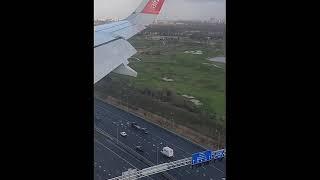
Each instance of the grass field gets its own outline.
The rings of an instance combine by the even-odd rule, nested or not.
[[[135,56],[143,61],[131,61],[130,66],[138,72],[138,78],[127,78],[137,87],[142,88],[149,87],[158,89],[167,88],[174,90],[179,94],[184,94],[191,95],[200,100],[204,105],[199,108],[204,108],[208,111],[213,111],[222,116],[225,116],[225,63],[218,63],[214,62],[214,64],[224,69],[220,69],[216,67],[207,65],[201,63],[212,63],[205,58],[209,57],[222,56],[223,50],[218,51],[215,47],[204,45],[200,45],[196,43],[190,43],[186,44],[180,43],[163,46],[161,42],[157,41],[146,40],[138,38],[132,38],[131,43],[139,50],[147,49],[155,51],[160,49],[161,55],[154,55],[136,54]],[[185,50],[203,50],[203,55],[184,54]],[[163,76],[175,80],[172,82],[167,82],[162,80]]]
[[[135,91],[142,91],[147,88],[160,91],[164,89],[169,89],[177,95],[181,97],[185,94],[194,97],[204,104],[197,107],[200,112],[205,112],[208,114],[215,114],[217,118],[212,118],[209,121],[215,121],[213,125],[206,124],[208,121],[204,120],[202,124],[196,122],[192,122],[196,130],[200,131],[204,128],[210,135],[213,134],[213,130],[203,126],[213,126],[218,125],[225,129],[225,63],[210,62],[206,59],[209,57],[224,56],[223,43],[218,41],[213,45],[201,44],[186,40],[180,40],[177,42],[168,42],[164,45],[161,41],[151,40],[147,40],[140,35],[130,39],[130,42],[138,51],[137,55],[132,56],[140,59],[141,61],[130,59],[129,66],[138,72],[137,78],[112,73],[110,76],[113,82],[124,82],[126,88],[121,85],[113,85],[114,91],[111,91],[112,86],[103,88],[96,88],[99,93],[104,93],[121,98],[121,94],[130,93],[135,94],[131,92],[126,92],[126,89],[132,89]],[[193,121],[197,115],[193,111],[192,118],[188,119],[182,112],[177,110],[177,114],[181,114],[180,122],[187,121]],[[200,55],[187,54],[183,52],[191,50],[200,50],[204,53]],[[167,82],[161,79],[165,77],[174,80],[171,82]],[[151,108],[151,111],[155,109],[159,110],[162,105],[159,104],[158,108]],[[158,52],[160,53],[148,54],[141,52]],[[160,115],[169,112],[169,110],[163,110]],[[206,64],[205,63],[215,64],[221,68]],[[151,106],[158,102],[157,101],[152,100]],[[146,105],[149,98],[145,98]],[[132,98],[132,101],[139,101],[136,99]],[[147,109],[150,107],[141,107]],[[200,117],[198,121],[202,120]]]

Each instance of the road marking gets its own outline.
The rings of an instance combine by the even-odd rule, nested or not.
[[[104,107],[96,104],[95,106],[102,108],[104,111],[109,112],[105,114],[107,114],[109,119],[110,119],[110,117],[116,118],[116,116],[118,117],[126,120],[127,117],[123,117],[125,116],[119,114],[119,113],[123,112],[122,111],[126,113],[130,116],[130,115],[138,118],[144,120],[142,121],[146,121],[145,123],[149,124],[153,124],[149,122],[140,117],[134,115],[124,111],[120,109],[115,107],[115,109],[116,109],[118,114],[117,114],[114,113],[110,111]],[[183,152],[187,153],[187,154],[191,155],[191,153],[184,150],[177,146],[172,143],[167,143],[170,144],[175,147],[179,149]],[[223,171],[219,169],[213,165],[208,165],[211,167],[213,167],[220,172],[224,174],[224,171]],[[154,136],[165,141],[166,142],[170,142],[158,136],[154,135],[152,136]],[[153,141],[157,141],[153,138],[152,139]],[[184,157],[187,157],[183,155],[181,155]],[[158,128],[161,128],[159,125]],[[171,132],[169,131],[169,133],[173,133]],[[103,103],[105,102],[100,101]],[[184,139],[183,139],[184,141],[186,140]],[[136,136],[138,136],[137,134]],[[148,143],[150,143],[149,141]]]
[[[123,160],[133,167],[137,169],[139,169],[133,165],[129,162],[123,158],[115,152],[110,149],[104,145],[96,139],[95,140],[96,142],[102,146],[110,151]],[[99,167],[101,167],[100,165]]]
[[[132,158],[138,161],[140,161],[140,160],[136,158],[136,157],[129,153],[128,153],[116,145],[111,141],[107,139],[104,140],[107,141],[115,147],[128,155],[132,157],[134,157]],[[154,180],[154,179],[148,176],[146,177],[152,180]],[[138,168],[137,169],[134,165],[133,168],[134,166],[137,170]],[[97,141],[96,138],[95,140]],[[107,149],[109,149],[108,147]],[[144,163],[143,165],[145,165]]]
[[[168,141],[156,135],[152,135],[159,139],[164,141],[173,146],[177,148],[183,152],[189,154],[190,156],[193,154],[184,150],[178,146],[173,144],[174,143],[171,143]],[[213,165],[208,164],[210,165],[209,166],[214,168],[220,172],[222,172],[224,175],[224,171],[223,171],[219,169]],[[185,158],[187,157],[185,155],[181,155]],[[153,138],[152,139],[153,141],[157,141]],[[122,117],[119,115],[118,115],[118,116]],[[161,128],[160,125],[159,128]],[[106,111],[108,111],[107,109]]]

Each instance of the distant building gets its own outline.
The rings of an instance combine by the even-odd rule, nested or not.
[[[153,40],[179,40],[179,37],[177,36],[146,36],[146,39]]]

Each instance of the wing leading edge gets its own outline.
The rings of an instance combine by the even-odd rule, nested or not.
[[[150,24],[153,23],[160,11],[163,4],[165,0],[143,0],[136,10],[128,17],[121,21],[100,25],[95,27],[94,40],[94,83],[98,82],[101,79],[112,71],[116,73],[137,77],[137,72],[132,69],[128,66],[128,60],[126,60],[137,52],[133,46],[126,40],[143,30]]]

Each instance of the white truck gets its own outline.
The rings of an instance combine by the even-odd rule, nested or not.
[[[162,148],[161,153],[170,158],[171,157],[173,157],[173,149],[172,149],[169,147],[163,147],[163,150]]]

